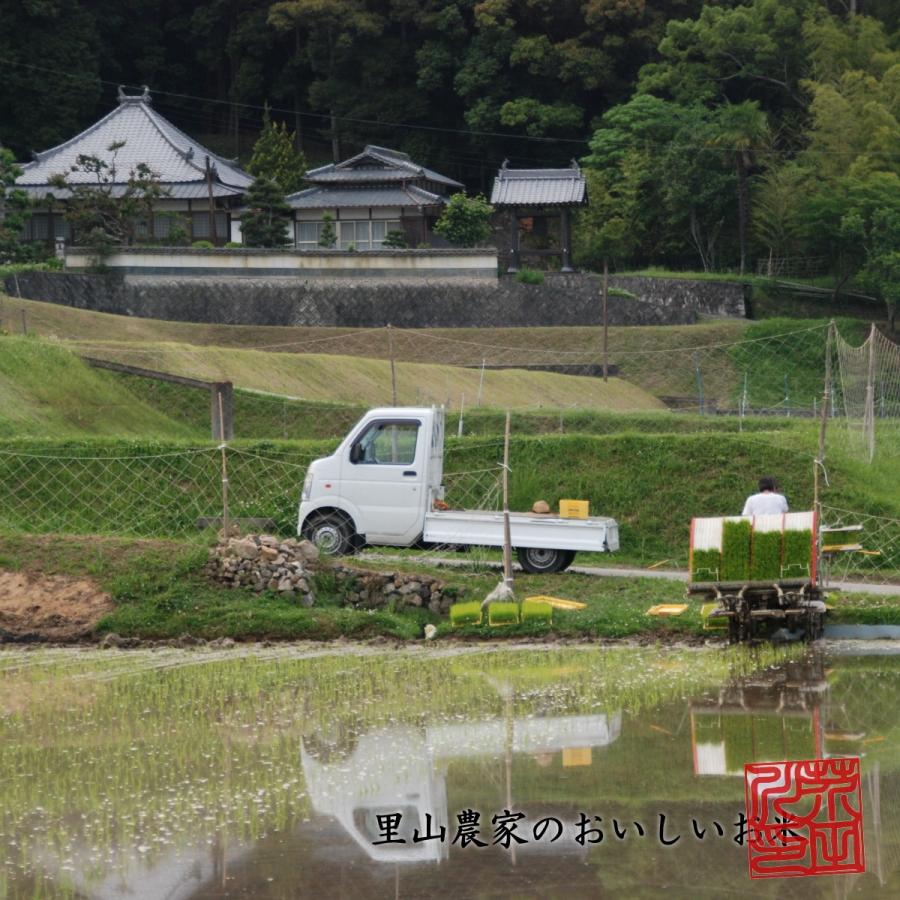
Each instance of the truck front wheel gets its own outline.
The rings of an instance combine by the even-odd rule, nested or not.
[[[575,556],[575,551],[533,548],[519,548],[516,553],[520,564],[525,571],[534,574],[548,574],[563,571],[570,565]]]
[[[320,553],[326,556],[340,556],[347,555],[353,552],[353,529],[345,517],[336,513],[324,513],[310,518],[304,526],[303,531],[303,537],[311,542],[319,549]]]

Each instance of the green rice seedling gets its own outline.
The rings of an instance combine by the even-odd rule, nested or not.
[[[721,555],[719,551],[712,549],[708,550],[694,550],[692,556],[691,580],[696,582],[711,581],[718,581],[721,562]]]
[[[750,572],[750,580],[775,580],[780,577],[781,569],[781,557],[782,537],[780,531],[770,532],[753,532]]]
[[[489,614],[488,619],[489,625],[494,626],[501,626],[515,624],[519,623],[519,604],[515,602],[494,602],[489,605],[488,610]]]
[[[723,739],[723,732],[721,716],[717,713],[711,714],[706,713],[696,714],[694,721],[694,730],[695,738],[697,743],[720,743]]]
[[[750,717],[742,715],[725,715],[723,719],[723,728],[725,743],[726,771],[730,773],[743,772],[744,763],[755,761],[754,751],[753,728]]]
[[[812,758],[815,754],[815,744],[811,717],[784,717],[784,759],[788,760]]]
[[[752,717],[756,761],[779,761],[783,759],[784,749],[783,721],[781,716],[775,715],[758,715]]]
[[[722,562],[720,572],[720,581],[745,581],[749,579],[750,570],[751,525],[750,521],[725,521],[723,527]]]
[[[456,627],[467,625],[477,625],[482,623],[482,610],[480,601],[470,601],[468,602],[454,604],[450,607],[449,614],[451,624]]]
[[[552,606],[545,601],[526,600],[521,603],[521,619],[522,623],[531,622],[552,624]]]
[[[782,576],[787,577],[801,577],[809,574],[811,570],[812,552],[812,533],[809,529],[800,531],[785,531],[784,536],[784,547],[782,567]]]

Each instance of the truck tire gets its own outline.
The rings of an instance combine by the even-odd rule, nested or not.
[[[562,571],[570,565],[575,555],[574,551],[533,548],[519,548],[516,552],[520,564],[525,571],[534,574],[547,574]]]
[[[313,543],[323,556],[344,556],[353,552],[353,528],[346,518],[338,513],[333,512],[314,515],[309,518],[303,527],[303,537]]]

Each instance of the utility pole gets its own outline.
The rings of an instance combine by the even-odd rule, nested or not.
[[[604,382],[608,382],[608,261],[604,256],[604,262],[602,288],[603,345],[602,349],[603,355],[603,376]]]
[[[205,159],[205,170],[208,193],[209,207],[210,231],[210,239],[214,246],[218,244],[217,237],[215,200],[213,190],[213,169],[208,154]]]

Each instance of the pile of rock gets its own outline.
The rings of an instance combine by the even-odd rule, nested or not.
[[[249,587],[258,592],[271,590],[288,597],[293,597],[307,607],[316,603],[313,576],[320,575],[324,603],[332,602],[359,609],[387,608],[397,610],[412,607],[427,608],[436,614],[446,614],[459,593],[437,579],[422,575],[378,572],[328,564],[319,558],[318,549],[307,540],[283,539],[269,535],[247,535],[241,538],[224,539],[211,549],[205,573],[208,577],[232,587]]]
[[[315,599],[310,581],[311,567],[318,559],[319,551],[311,542],[303,540],[283,539],[269,535],[247,535],[242,538],[231,538],[221,542],[211,550],[206,572],[209,577],[232,586],[248,586],[259,592],[268,589],[289,597],[297,597],[303,605],[313,606]]]
[[[457,592],[445,586],[443,582],[428,576],[397,573],[386,573],[358,570],[341,566],[336,572],[336,579],[341,586],[344,597],[344,605],[365,609],[389,608],[399,610],[409,607],[426,607],[436,614],[447,614],[450,606],[457,598]]]

